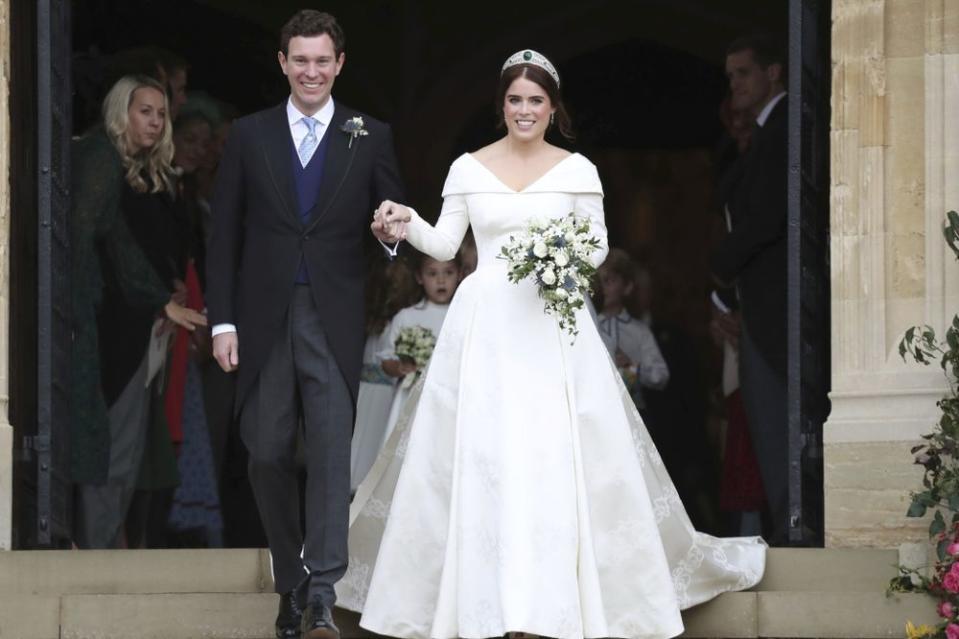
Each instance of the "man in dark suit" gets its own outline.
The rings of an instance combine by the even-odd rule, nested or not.
[[[727,49],[726,67],[733,108],[748,112],[755,122],[748,149],[724,186],[725,203],[731,222],[730,232],[713,255],[712,268],[715,278],[726,286],[735,285],[742,318],[740,330],[740,382],[750,428],[769,505],[771,525],[766,538],[773,544],[786,543],[788,530],[788,476],[786,392],[787,168],[787,104],[784,88],[784,60],[772,38],[757,36],[739,39]]]
[[[214,356],[225,371],[237,370],[237,402],[242,436],[250,454],[250,480],[270,546],[276,590],[281,596],[276,628],[280,638],[305,637],[312,639],[337,639],[340,635],[331,618],[335,583],[346,572],[350,477],[350,443],[363,349],[365,253],[374,206],[385,199],[404,199],[389,126],[336,102],[331,97],[332,87],[344,64],[344,34],[332,15],[305,9],[292,17],[282,29],[279,63],[291,86],[290,98],[279,105],[235,121],[219,167],[212,200],[213,226],[207,256],[209,322],[213,326]],[[301,533],[295,447],[302,426],[307,465],[305,535]]]

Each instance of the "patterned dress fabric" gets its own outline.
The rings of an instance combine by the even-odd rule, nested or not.
[[[415,216],[407,231],[412,246],[438,259],[450,259],[471,224],[478,248],[478,269],[458,287],[427,371],[414,389],[390,438],[354,499],[351,514],[349,571],[336,587],[340,606],[362,612],[361,626],[383,635],[413,638],[495,637],[514,630],[555,638],[609,637],[668,638],[683,632],[680,611],[728,591],[749,588],[761,580],[767,547],[760,538],[717,539],[695,531],[641,419],[586,309],[578,313],[579,334],[574,343],[545,312],[532,282],[509,283],[504,262],[495,256],[511,234],[522,233],[531,218],[560,218],[571,212],[589,219],[603,246],[592,258],[598,265],[607,254],[601,185],[595,167],[580,154],[571,154],[522,191],[512,190],[468,153],[453,163],[444,190],[444,206],[435,228]]]

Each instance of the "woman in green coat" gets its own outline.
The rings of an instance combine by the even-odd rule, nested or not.
[[[101,308],[106,277],[114,281],[129,304],[149,309],[190,330],[207,324],[204,316],[174,301],[173,291],[160,279],[127,228],[121,206],[123,189],[131,188],[138,193],[173,191],[173,173],[170,165],[173,153],[167,103],[163,87],[149,77],[127,76],[118,80],[103,102],[103,127],[97,127],[75,142],[72,149],[72,183],[73,203],[70,221],[72,270],[72,315],[74,335],[72,355],[72,410],[70,450],[72,478],[77,487],[75,542],[81,547],[116,547],[120,541],[120,529],[136,482],[145,434],[131,434],[132,425],[111,423],[101,384],[100,347],[98,336],[98,314],[111,312],[111,308]]]

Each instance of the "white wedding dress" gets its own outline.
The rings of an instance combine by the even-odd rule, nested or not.
[[[350,563],[346,576],[336,585],[340,606],[362,612],[361,626],[383,635],[414,638],[486,638],[517,630],[555,638],[607,637],[668,638],[683,632],[680,611],[722,593],[754,586],[764,573],[766,544],[759,538],[718,539],[695,531],[587,310],[578,313],[579,334],[574,343],[545,312],[532,282],[509,283],[505,261],[496,258],[510,234],[522,233],[531,217],[558,218],[572,212],[588,218],[604,245],[594,256],[598,263],[607,254],[601,185],[595,168],[583,155],[572,154],[519,193],[510,189],[468,153],[453,162],[445,187],[443,210],[435,228],[415,216],[408,227],[409,243],[437,259],[450,260],[470,224],[478,247],[478,269],[462,282],[452,302],[427,371],[415,388],[394,432],[356,495],[351,512]]]

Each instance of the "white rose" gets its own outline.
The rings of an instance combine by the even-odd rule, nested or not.
[[[565,240],[570,243],[574,241],[575,239],[575,234],[571,231],[570,231],[565,234]]]
[[[547,285],[552,285],[556,283],[557,279],[555,274],[552,269],[547,269],[542,275],[542,281]]]
[[[555,294],[557,298],[563,299],[567,298],[568,295],[566,290],[561,288],[555,291]]]
[[[555,256],[554,261],[557,266],[564,267],[569,263],[569,259],[565,251],[558,251]]]
[[[533,248],[533,252],[536,257],[541,258],[545,257],[548,253],[548,248],[544,242],[536,242]]]

